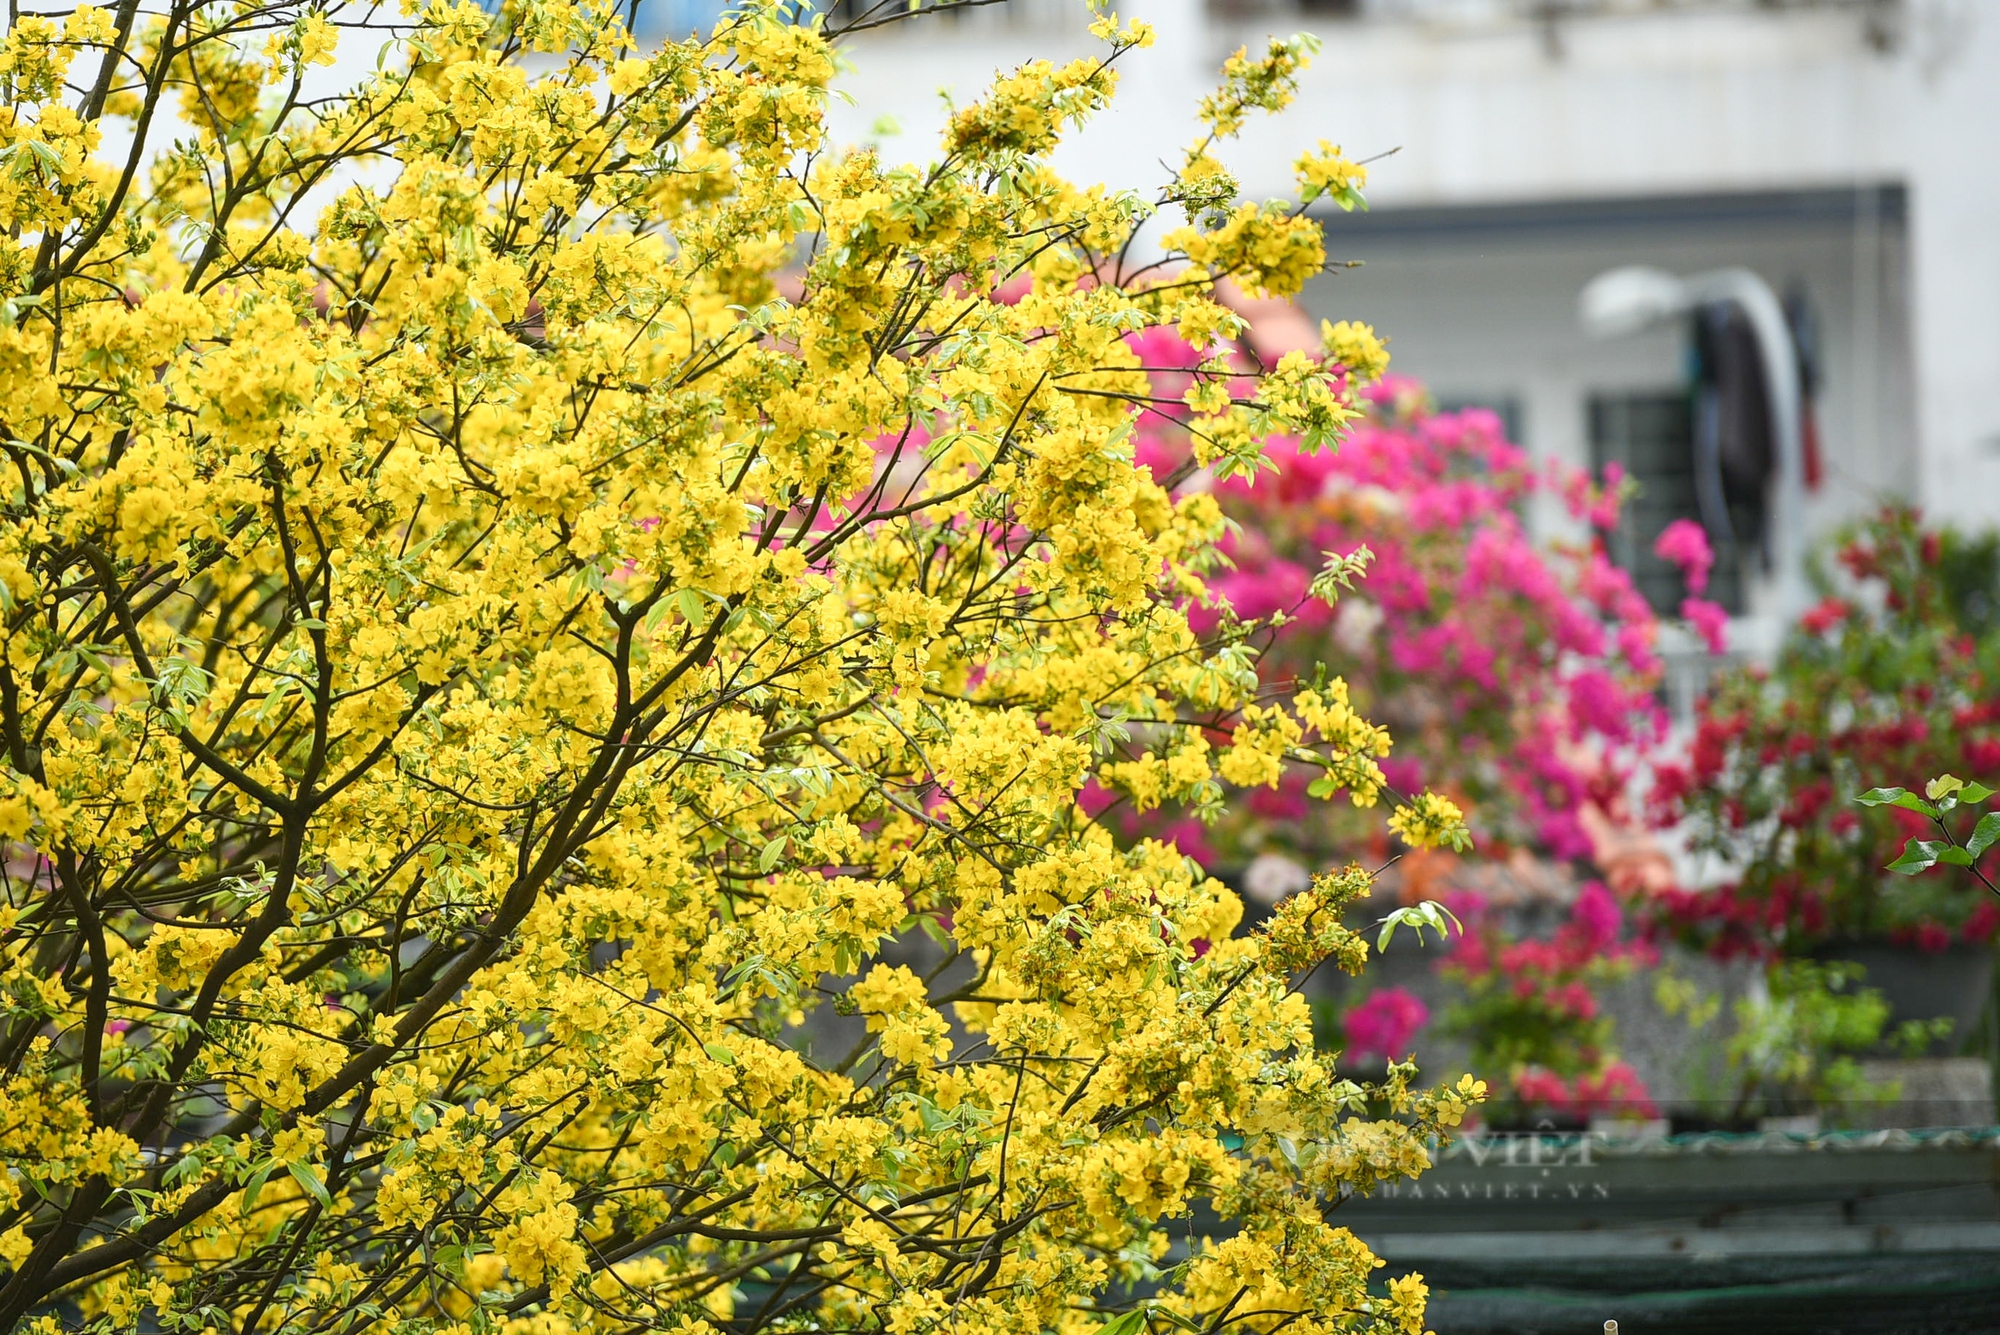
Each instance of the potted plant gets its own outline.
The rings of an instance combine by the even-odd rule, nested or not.
[[[1581,1129],[1594,1117],[1655,1118],[1658,1112],[1637,1072],[1614,1054],[1612,1020],[1597,999],[1600,987],[1657,958],[1647,944],[1625,938],[1621,908],[1603,883],[1592,881],[1583,888],[1566,919],[1552,932],[1529,937],[1504,930],[1502,916],[1489,908],[1478,913],[1463,941],[1456,943],[1440,970],[1463,991],[1445,1015],[1447,1029],[1469,1041],[1473,1069],[1502,1075],[1485,1120],[1496,1129],[1522,1129],[1544,1125]]]
[[[1991,992],[1994,937],[2000,930],[2000,902],[1963,866],[1937,859],[1919,876],[1896,875],[1883,868],[1905,841],[1931,829],[1926,809],[1900,801],[1843,802],[1838,798],[1881,776],[1934,774],[1952,767],[2000,775],[2000,639],[1993,612],[2000,571],[1995,540],[1924,526],[1914,510],[1892,506],[1840,535],[1833,564],[1814,571],[1824,597],[1801,621],[1770,669],[1742,668],[1719,677],[1701,708],[1685,761],[1658,766],[1651,802],[1656,823],[1680,828],[1693,852],[1715,859],[1726,874],[1710,887],[1664,893],[1651,903],[1655,925],[1718,954],[1847,962],[1888,999],[1890,1023],[1947,1017],[1959,1042],[1973,1030]]]
[[[1705,1116],[1675,1118],[1678,1129],[1742,1131],[1756,1129],[1812,1132],[1828,1121],[1838,1124],[1854,1121],[1864,1105],[1893,1103],[1903,1092],[1895,1079],[1873,1079],[1863,1059],[1887,1045],[1898,1052],[1921,1052],[1952,1026],[1948,1019],[1908,1020],[1890,1029],[1890,1007],[1880,989],[1864,985],[1865,970],[1852,962],[1793,959],[1773,961],[1758,986],[1731,1006],[1732,1027],[1716,1026],[1721,999],[1691,995],[1664,976],[1659,982],[1663,1009],[1686,1020],[1691,1043],[1719,1045],[1723,1059],[1723,1077]]]

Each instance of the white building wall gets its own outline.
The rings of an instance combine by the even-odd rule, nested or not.
[[[1908,0],[1894,4],[1614,3],[1599,0],[1552,24],[1524,17],[1509,3],[1376,3],[1371,17],[1314,20],[1305,14],[1218,18],[1198,0],[1138,0],[1119,9],[1159,28],[1157,48],[1130,54],[1118,106],[1061,150],[1060,165],[1072,176],[1151,192],[1194,131],[1193,106],[1227,53],[1272,33],[1315,27],[1326,45],[1290,111],[1250,130],[1227,157],[1254,197],[1290,193],[1289,161],[1322,136],[1361,156],[1397,150],[1374,166],[1369,195],[1377,209],[1902,184],[1910,200],[1907,312],[1912,402],[1898,408],[1894,383],[1903,332],[1889,308],[1897,278],[1853,249],[1833,303],[1841,308],[1833,370],[1853,377],[1829,434],[1840,437],[1848,474],[1918,500],[1934,515],[1979,523],[2000,518],[2000,0]],[[944,115],[938,89],[969,99],[995,71],[1027,58],[1091,53],[1079,10],[1058,0],[1013,0],[1013,4],[947,22],[921,21],[855,39],[843,88],[856,102],[835,117],[843,135],[858,141],[886,114],[903,127],[883,148],[916,159],[933,154]],[[1498,265],[1434,296],[1386,295],[1381,305],[1518,303],[1524,324],[1561,322],[1575,291],[1524,290],[1521,266]],[[1526,385],[1532,433],[1556,453],[1576,454],[1575,406],[1551,375]],[[1733,261],[1726,246],[1684,246],[1686,265],[1750,261],[1779,283],[1793,258],[1825,268],[1827,256],[1788,255],[1784,237],[1746,238]],[[1454,350],[1455,379],[1487,355],[1498,381],[1511,352],[1499,344]],[[1581,282],[1560,263],[1543,266],[1545,282]],[[1872,327],[1854,313],[1885,312]],[[1606,357],[1644,356],[1639,346]]]
[[[1906,74],[1907,137],[1902,146],[1912,195],[1913,327],[1921,452],[1919,493],[1927,509],[1945,515],[2000,519],[2000,3],[1926,4],[1931,19],[1928,53]]]

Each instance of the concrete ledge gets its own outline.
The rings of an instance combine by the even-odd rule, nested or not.
[[[1959,1252],[2000,1252],[2000,1222],[1886,1225],[1816,1228],[1704,1227],[1690,1220],[1686,1227],[1618,1228],[1532,1232],[1457,1232],[1368,1234],[1370,1248],[1392,1264],[1417,1266],[1437,1260],[1507,1262],[1531,1255],[1539,1262],[1733,1258]]]

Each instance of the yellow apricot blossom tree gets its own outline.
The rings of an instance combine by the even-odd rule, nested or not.
[[[1335,869],[1248,936],[1234,896],[1167,845],[1119,846],[1077,806],[1085,783],[1185,797],[1275,779],[1280,760],[1320,766],[1326,791],[1373,804],[1387,740],[1328,689],[1275,695],[1257,682],[1251,625],[1189,631],[1222,522],[1212,501],[1135,466],[1127,434],[1149,383],[1126,335],[1159,324],[1217,348],[1235,326],[1213,283],[1289,294],[1322,265],[1319,231],[1296,207],[1244,203],[1209,149],[1253,111],[1283,106],[1306,53],[1297,41],[1231,60],[1181,172],[1154,201],[1069,186],[1045,165],[1060,133],[1111,98],[1117,60],[1147,34],[1100,18],[1100,57],[1019,68],[953,115],[935,162],[902,168],[825,140],[833,45],[818,20],[755,0],[707,38],[636,48],[610,0],[522,0],[494,19],[466,0],[408,0],[404,14],[294,0],[121,2],[14,21],[0,53],[0,447],[8,467],[0,551],[0,952],[0,1328],[192,1331],[1095,1331],[1422,1331],[1422,1282],[1369,1286],[1378,1261],[1328,1214],[1344,1197],[1427,1166],[1425,1140],[1460,1120],[1478,1087],[1421,1092],[1404,1066],[1373,1087],[1335,1079],[1293,986],[1321,960],[1358,969],[1367,949],[1339,920],[1368,874]],[[1257,377],[1218,354],[1188,394],[1203,465],[1249,471],[1273,431],[1331,444],[1353,411],[1346,368],[1296,352]],[[1355,191],[1361,170],[1326,147],[1301,159],[1302,190]],[[1459,837],[1450,805],[1415,799],[1396,818],[1411,843]],[[1168,209],[1167,262],[1128,260],[1136,227]],[[341,45],[382,54],[351,86],[323,88]]]

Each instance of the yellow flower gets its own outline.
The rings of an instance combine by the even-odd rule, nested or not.
[[[1420,1335],[1424,1328],[1424,1317],[1429,1289],[1421,1274],[1412,1274],[1388,1281],[1389,1301],[1392,1316],[1405,1335]]]
[[[299,20],[299,59],[302,64],[333,65],[339,38],[338,30],[320,14],[306,14]]]
[[[4,1262],[9,1270],[17,1269],[33,1250],[33,1244],[22,1227],[17,1225],[0,1234],[0,1262]]]

